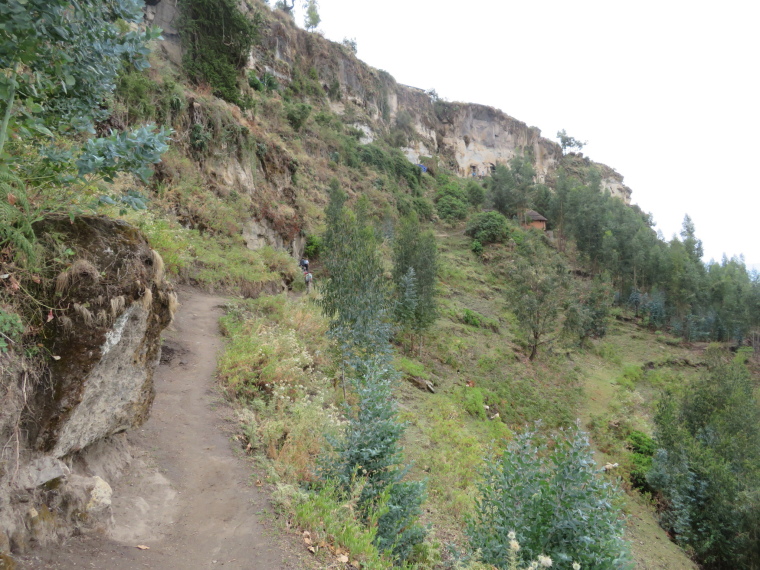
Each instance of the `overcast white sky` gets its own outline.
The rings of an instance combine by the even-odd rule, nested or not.
[[[401,83],[435,91],[446,100],[487,104],[542,130],[543,136],[553,139],[560,128],[588,143],[583,152],[592,159],[615,168],[633,190],[632,201],[651,213],[666,239],[679,231],[686,212],[694,219],[698,237],[703,241],[706,261],[743,254],[748,265],[760,264],[760,187],[757,142],[760,137],[760,4],[757,0],[692,1],[541,0],[463,2],[448,0],[387,0],[380,2],[320,0],[321,30],[328,39],[356,38],[359,57],[374,67],[386,70]]]

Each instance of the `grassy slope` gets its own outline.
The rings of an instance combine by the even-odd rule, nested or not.
[[[427,337],[421,356],[399,353],[396,364],[407,376],[430,380],[435,386],[435,394],[420,390],[411,382],[402,382],[397,389],[402,418],[409,423],[404,441],[406,458],[414,462],[413,477],[428,479],[428,497],[424,516],[439,543],[462,543],[464,514],[471,511],[480,462],[489,447],[523,425],[538,420],[551,428],[579,419],[592,434],[599,463],[618,462],[624,475],[628,458],[619,434],[633,428],[649,431],[651,406],[661,386],[675,387],[696,369],[682,363],[698,361],[699,354],[627,322],[615,322],[608,336],[584,351],[556,345],[530,364],[515,341],[503,289],[494,266],[485,265],[468,251],[460,228],[438,227],[442,266],[440,281],[441,316]],[[330,430],[342,395],[325,341],[324,325],[312,298],[295,296],[251,302],[242,311],[252,320],[231,338],[243,340],[229,352],[236,365],[222,365],[222,379],[231,384],[229,370],[265,371],[267,381],[277,387],[272,398],[250,402],[243,414],[247,439],[273,462],[274,481],[286,487],[310,478],[319,445],[314,439],[315,425]],[[638,492],[630,492],[625,500],[629,521],[629,534],[638,568],[695,568],[683,553],[657,525],[652,508]],[[353,553],[348,540],[332,537],[324,527],[308,521],[325,517],[298,518],[305,527]],[[288,374],[289,359],[304,350],[313,365],[307,373]],[[461,322],[465,309],[478,312],[489,326],[477,327]],[[630,382],[631,371],[651,362],[655,369]],[[250,336],[253,330],[266,332],[263,340]],[[300,399],[309,394],[314,407]],[[505,248],[496,257],[511,255]]]
[[[544,352],[535,363],[528,363],[519,347],[514,344],[504,294],[498,278],[466,249],[465,239],[456,231],[438,230],[443,269],[441,277],[442,313],[418,362],[438,384],[437,394],[426,394],[409,385],[402,388],[401,399],[410,427],[407,433],[406,455],[415,461],[418,475],[430,477],[430,506],[428,514],[442,540],[461,538],[461,513],[472,506],[473,484],[481,456],[488,446],[488,441],[525,423],[541,419],[545,425],[560,425],[579,417],[584,427],[603,440],[609,453],[598,452],[597,459],[602,465],[608,461],[625,463],[613,433],[595,427],[600,421],[627,424],[651,433],[650,411],[658,391],[645,377],[629,388],[617,383],[627,366],[698,360],[699,355],[688,349],[668,344],[665,339],[625,322],[614,323],[608,336],[587,350],[555,350],[553,355]],[[626,511],[630,514],[629,531],[638,568],[691,568],[695,567],[657,525],[652,509],[635,490],[626,497]],[[463,324],[460,319],[465,307],[499,322],[499,332]],[[499,410],[499,420],[479,419],[468,381],[481,389],[488,407],[486,418]],[[658,365],[659,377],[666,377],[671,384],[694,372],[691,367]]]
[[[510,430],[540,419],[550,428],[580,419],[591,430],[600,452],[600,462],[621,461],[625,453],[610,424],[631,418],[635,427],[648,431],[651,403],[658,386],[676,384],[683,370],[665,366],[657,379],[646,376],[625,388],[618,383],[627,365],[695,358],[692,354],[630,324],[618,323],[607,338],[586,351],[571,349],[544,351],[536,362],[528,363],[514,336],[513,318],[506,308],[503,275],[498,271],[500,261],[511,257],[508,248],[490,248],[486,252],[487,265],[474,257],[461,227],[436,227],[441,254],[440,291],[441,317],[426,338],[421,357],[399,359],[399,369],[434,382],[437,392],[431,395],[403,382],[398,389],[402,415],[409,423],[405,441],[407,457],[415,463],[413,475],[430,481],[426,517],[441,542],[462,541],[462,515],[472,508],[474,487],[480,462],[491,441],[510,436]],[[328,430],[335,422],[323,410],[334,410],[341,397],[324,343],[324,324],[308,299],[277,299],[280,309],[265,300],[253,306],[255,328],[229,329],[232,336],[267,332],[255,348],[246,344],[230,349],[244,383],[264,370],[272,385],[280,386],[279,399],[255,402],[256,390],[245,395],[251,404],[241,412],[246,438],[271,460],[281,482],[294,483],[310,477],[319,443],[313,439],[317,422]],[[265,282],[280,273],[295,274],[284,258],[267,251],[252,256],[234,236],[243,208],[203,184],[202,176],[187,146],[187,125],[174,123],[179,132],[177,152],[169,161],[178,174],[156,190],[151,215],[134,217],[166,258],[168,269],[177,277],[239,292],[244,284]],[[340,121],[320,125],[310,119],[300,133],[295,133],[284,120],[279,96],[252,93],[258,109],[253,133],[258,141],[284,149],[300,163],[298,179],[291,180],[308,227],[318,227],[328,179],[335,176],[352,196],[367,195],[378,214],[395,201],[387,191],[406,193],[391,177],[368,168],[351,168],[325,159],[341,132]],[[690,563],[655,524],[651,511],[642,500],[628,500],[635,556],[640,568],[690,568]],[[312,362],[312,372],[292,374],[280,365],[301,348]],[[185,87],[185,96],[201,99],[207,112],[229,117],[228,106]],[[211,231],[203,236],[187,228],[187,220],[198,220]],[[465,310],[475,312],[482,325],[466,324]],[[159,85],[170,72],[166,69],[151,72]],[[305,394],[320,407],[295,404]],[[426,178],[429,195],[436,185]],[[227,242],[221,248],[213,245],[221,238]]]

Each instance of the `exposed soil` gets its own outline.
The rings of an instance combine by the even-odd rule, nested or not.
[[[74,537],[58,547],[35,551],[19,559],[19,568],[45,570],[79,568],[93,568],[105,570],[187,570],[217,568],[267,570],[305,568],[311,567],[298,537],[275,527],[265,490],[256,486],[256,477],[249,461],[234,452],[230,442],[235,425],[230,419],[231,411],[216,391],[213,378],[217,356],[222,344],[217,323],[224,299],[185,289],[180,294],[181,306],[171,330],[166,331],[161,363],[155,374],[156,399],[149,419],[142,428],[128,435],[134,458],[123,478],[113,486],[114,527],[108,536]]]

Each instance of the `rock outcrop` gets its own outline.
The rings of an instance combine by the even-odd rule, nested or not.
[[[160,356],[160,332],[168,325],[178,302],[163,278],[163,262],[137,229],[121,221],[98,217],[55,217],[36,223],[35,232],[40,241],[53,251],[59,251],[57,273],[42,278],[33,296],[44,310],[39,336],[40,357],[49,360],[49,365],[33,374],[6,355],[2,368],[3,412],[0,416],[0,436],[11,443],[0,457],[0,551],[22,552],[34,543],[49,543],[78,530],[108,527],[110,520],[110,484],[130,458],[122,432],[146,421],[154,395],[152,377]]]

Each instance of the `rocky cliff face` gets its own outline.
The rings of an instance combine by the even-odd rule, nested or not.
[[[23,552],[31,543],[47,543],[78,530],[106,527],[110,520],[110,483],[130,457],[121,432],[141,424],[147,417],[153,398],[153,372],[160,356],[160,333],[168,324],[176,307],[176,297],[163,279],[163,263],[136,228],[122,222],[98,217],[82,217],[71,221],[68,217],[48,219],[37,223],[34,230],[41,243],[54,250],[63,242],[71,259],[58,273],[42,280],[34,297],[44,306],[47,315],[39,333],[41,353],[51,358],[50,366],[34,372],[9,359],[2,364],[3,411],[0,415],[0,436],[13,444],[2,449],[0,457],[0,551]]]
[[[344,115],[348,104],[362,110],[356,126],[362,129],[369,141],[393,126],[402,111],[411,116],[414,134],[404,151],[410,162],[419,163],[421,158],[437,155],[443,159],[446,165],[461,176],[486,176],[496,164],[505,164],[517,154],[530,153],[534,158],[534,165],[539,182],[543,182],[557,166],[563,154],[560,146],[555,142],[542,137],[540,129],[531,127],[495,108],[477,104],[440,102],[423,90],[399,84],[387,72],[375,70],[362,62],[343,46],[297,28],[281,14],[275,14],[260,47],[254,50],[250,62],[251,68],[272,73],[283,82],[289,82],[295,65],[316,69],[325,91],[334,93],[339,87],[341,101],[333,103],[333,110]],[[631,189],[624,185],[622,176],[606,165],[597,164],[603,173],[603,187],[625,202],[630,203]]]
[[[541,136],[541,131],[494,108],[477,104],[444,102],[417,88],[398,84],[390,74],[370,67],[360,60],[344,46],[300,29],[281,11],[273,11],[255,0],[248,0],[240,4],[245,11],[266,10],[269,16],[260,43],[252,52],[247,66],[259,74],[271,73],[283,84],[288,84],[296,74],[314,69],[325,92],[330,93],[331,109],[365,133],[362,143],[370,142],[393,128],[402,116],[411,126],[407,146],[402,149],[410,162],[417,163],[435,156],[446,167],[463,177],[488,175],[496,164],[504,164],[519,153],[533,156],[538,182],[544,182],[549,178],[563,156],[561,147],[555,142]],[[176,0],[152,0],[146,8],[146,20],[165,29],[162,51],[177,65],[181,65],[181,47],[176,25],[179,10]],[[246,238],[251,247],[267,244],[291,249],[296,256],[301,253],[302,244],[298,233],[278,231],[279,221],[260,216],[251,222]],[[236,165],[231,155],[228,164],[218,164],[212,167],[220,179],[250,192],[258,192],[245,165]],[[603,176],[602,187],[626,203],[630,203],[631,189],[624,185],[622,176],[610,167],[598,164]],[[280,168],[286,176],[271,180],[278,196],[291,191],[287,168]],[[269,157],[276,167],[276,157]]]

